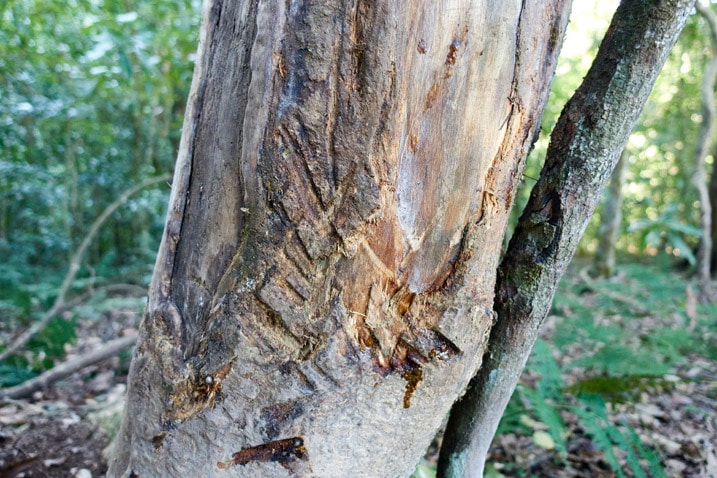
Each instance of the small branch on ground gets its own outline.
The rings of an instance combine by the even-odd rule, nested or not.
[[[120,352],[129,348],[134,345],[137,339],[137,333],[134,332],[126,336],[119,338],[104,344],[98,349],[59,365],[47,371],[42,374],[19,385],[2,390],[0,390],[0,400],[8,399],[16,399],[30,396],[35,392],[58,380],[65,378],[82,369],[88,366],[112,357]]]

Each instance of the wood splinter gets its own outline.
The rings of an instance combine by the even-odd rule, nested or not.
[[[307,454],[304,444],[303,438],[299,437],[290,438],[274,441],[243,449],[233,454],[231,460],[217,463],[217,468],[224,469],[234,465],[244,465],[253,462],[277,462],[282,464],[294,460],[295,458],[304,459]]]

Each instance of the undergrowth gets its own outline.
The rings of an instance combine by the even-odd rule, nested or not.
[[[665,273],[648,266],[632,264],[623,266],[616,278],[591,281],[587,284],[573,276],[566,277],[554,299],[552,333],[537,342],[520,383],[506,410],[497,433],[534,433],[544,431],[550,438],[535,444],[554,450],[557,458],[565,463],[570,435],[576,433],[565,426],[563,416],[571,414],[579,433],[590,438],[616,476],[655,477],[667,476],[661,461],[660,450],[644,442],[627,422],[611,413],[615,405],[629,405],[638,403],[650,394],[669,390],[675,385],[677,369],[697,354],[712,360],[717,359],[716,323],[717,309],[714,305],[696,307],[696,315],[688,312],[686,291],[689,283],[675,273]],[[511,464],[504,464],[506,472],[510,470]]]
[[[575,270],[565,276],[556,295],[551,315],[541,340],[537,340],[523,376],[503,416],[496,436],[509,433],[531,437],[534,445],[551,451],[557,468],[567,463],[571,445],[577,435],[590,440],[614,474],[619,477],[667,477],[659,449],[643,441],[634,428],[614,410],[639,403],[652,394],[669,391],[677,380],[690,380],[676,376],[678,368],[697,354],[713,361],[717,359],[717,305],[697,306],[695,314],[690,314],[687,293],[688,281],[674,272],[665,272],[641,263],[621,266],[616,278],[585,281]],[[487,463],[485,476],[532,476],[531,472],[514,463]],[[424,478],[435,476],[435,466],[424,459],[412,476]]]

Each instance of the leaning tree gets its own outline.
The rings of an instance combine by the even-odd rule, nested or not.
[[[541,176],[505,255],[502,249],[507,220],[526,157],[537,134],[568,15],[570,0],[408,2],[348,0],[278,2],[205,0],[198,53],[166,223],[130,373],[125,414],[110,466],[110,476],[340,476],[399,476],[409,474],[455,401],[466,392],[451,414],[438,473],[448,476],[480,476],[489,441],[526,359],[560,278],[661,66],[695,0],[634,0],[622,2],[590,73],[560,117]]]

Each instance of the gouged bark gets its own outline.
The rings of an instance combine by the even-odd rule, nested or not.
[[[538,129],[566,18],[566,1],[507,1],[402,2],[330,1],[311,3],[251,2],[208,0],[205,4],[199,51],[165,229],[129,378],[127,408],[110,468],[109,476],[178,476],[189,471],[198,476],[399,476],[409,474],[446,414],[479,366],[493,319],[492,307],[497,265],[509,209],[526,154]]]
[[[540,326],[548,312],[559,280],[572,257],[586,226],[660,70],[694,5],[695,0],[635,0],[621,3],[606,34],[595,60],[583,82],[564,109],[552,133],[544,167],[520,219],[498,271],[495,307],[497,322],[491,333],[488,352],[479,371],[462,400],[453,407],[443,442],[439,463],[439,476],[454,477],[481,476],[488,447],[537,337]]]

